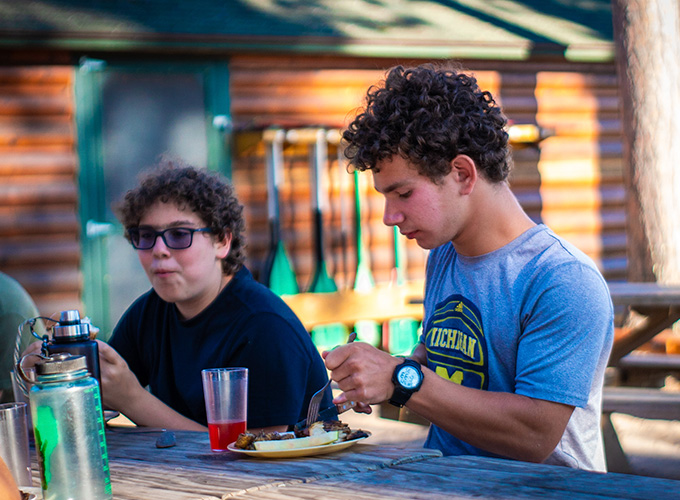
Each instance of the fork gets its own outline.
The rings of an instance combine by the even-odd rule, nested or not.
[[[318,391],[311,397],[308,409],[306,422],[308,427],[317,420],[319,413],[319,409],[320,403],[326,390],[332,382],[330,376],[328,382]],[[355,340],[357,335],[356,332],[352,332],[348,337],[347,344],[351,343]]]

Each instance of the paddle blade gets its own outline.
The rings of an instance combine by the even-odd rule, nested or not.
[[[299,290],[296,278],[282,242],[280,240],[277,245],[276,252],[274,256],[268,281],[270,290],[279,295],[292,294],[297,294]]]
[[[397,285],[403,285],[406,281],[406,264],[405,260],[404,237],[400,235],[399,230],[397,226],[393,226],[393,233],[394,255],[395,262],[394,273],[394,279]]]
[[[331,293],[337,291],[337,286],[332,278],[328,274],[325,263],[322,261],[317,263],[317,265],[313,279],[308,291],[312,293]]]
[[[349,334],[349,330],[343,323],[332,323],[317,326],[313,328],[310,333],[313,342],[319,351],[329,350],[338,345],[346,343]]]
[[[370,269],[366,262],[363,262],[358,265],[355,280],[354,286],[354,290],[361,293],[366,293],[373,289],[375,285],[373,277]]]
[[[383,348],[393,355],[407,355],[411,354],[419,341],[420,335],[420,322],[412,318],[397,318],[388,321],[385,330],[387,329],[385,338],[387,345],[383,345]]]
[[[380,347],[382,336],[381,328],[379,324],[372,320],[361,320],[354,324],[354,330],[357,334],[357,341],[365,342],[375,347]]]

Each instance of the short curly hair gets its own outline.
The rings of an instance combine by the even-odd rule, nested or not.
[[[127,230],[137,226],[148,209],[157,202],[174,203],[181,209],[189,209],[196,213],[218,239],[222,239],[228,234],[232,235],[231,248],[227,257],[222,260],[223,274],[234,275],[243,265],[246,257],[245,224],[242,207],[235,194],[234,189],[230,182],[217,173],[182,164],[179,160],[162,159],[151,169],[144,173],[139,185],[126,193],[123,199],[115,208],[118,217],[126,230],[126,237],[129,241]]]
[[[474,77],[463,73],[461,69],[450,65],[425,64],[414,68],[406,69],[402,66],[392,68],[380,86],[371,86],[367,92],[365,107],[343,133],[346,156],[355,168],[362,171],[374,169],[379,161],[398,155],[415,165],[419,173],[437,182],[451,171],[451,162],[459,153],[469,156],[485,178],[493,182],[506,181],[512,166],[506,128],[507,119],[488,91],[481,91]]]

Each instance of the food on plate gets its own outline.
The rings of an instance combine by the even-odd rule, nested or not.
[[[256,441],[268,441],[294,439],[296,436],[292,433],[266,432],[261,432],[257,435],[249,432],[240,433],[235,443],[234,444],[236,448],[254,450],[255,448],[253,443]]]
[[[254,434],[248,432],[240,434],[234,445],[237,448],[246,450],[273,451],[297,449],[330,444],[338,442],[347,441],[370,436],[367,432],[360,430],[352,431],[348,425],[338,421],[326,421],[322,422],[316,422],[311,426],[295,432],[274,432]]]
[[[289,439],[264,441],[254,441],[253,444],[257,451],[266,451],[285,450],[320,446],[332,443],[338,440],[338,431],[331,431],[306,437]]]

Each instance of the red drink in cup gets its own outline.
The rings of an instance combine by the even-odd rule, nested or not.
[[[216,451],[226,451],[228,445],[236,441],[239,435],[240,434],[246,431],[246,421],[229,421],[225,422],[218,422],[208,423],[211,450]]]
[[[246,431],[247,425],[247,402],[248,370],[244,368],[216,368],[202,370],[202,378],[211,449],[216,452],[226,451],[229,444],[237,440],[239,434]]]

